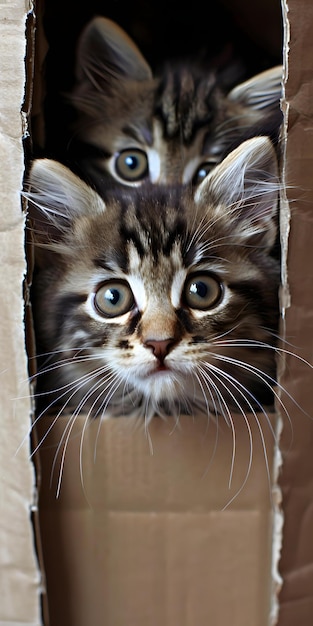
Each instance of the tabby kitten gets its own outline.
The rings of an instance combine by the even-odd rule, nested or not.
[[[280,106],[282,67],[274,67],[233,88],[228,94],[222,87],[221,78],[213,71],[189,62],[167,64],[156,77],[134,43],[118,25],[104,17],[96,17],[87,25],[80,38],[77,56],[77,82],[70,99],[77,115],[73,139],[69,145],[69,160],[74,168],[103,195],[111,185],[121,184],[137,186],[147,179],[154,183],[168,184],[192,182],[198,184],[215,165],[244,140],[259,135],[268,135],[276,143],[282,118]]]
[[[194,191],[190,185],[166,187],[146,183],[138,189],[121,188],[105,201],[72,172],[57,162],[45,159],[34,161],[31,172],[30,211],[37,248],[38,273],[35,277],[34,303],[39,351],[43,353],[38,379],[38,392],[48,408],[58,404],[61,412],[71,409],[74,415],[84,412],[91,416],[139,415],[149,421],[154,415],[221,414],[228,420],[231,412],[268,411],[272,404],[275,369],[274,339],[277,331],[278,307],[279,263],[270,254],[276,235],[278,188],[276,155],[269,138],[259,137],[245,141],[213,169]]]

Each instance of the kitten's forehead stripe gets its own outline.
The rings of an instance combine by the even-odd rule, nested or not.
[[[198,130],[203,127],[208,125],[214,115],[216,107],[214,92],[214,87],[216,87],[216,81],[213,74],[209,75],[204,79],[195,77],[187,68],[180,68],[165,72],[157,93],[156,106],[157,113],[163,122],[164,130],[164,136],[170,138],[177,137],[188,145],[192,142]]]
[[[109,272],[112,271],[110,264],[103,259],[101,258],[96,258],[94,259],[93,260],[93,264],[98,268],[104,269],[105,270]]]
[[[184,238],[184,226],[182,221],[178,217],[176,223],[170,231],[165,228],[164,230],[160,230],[151,237],[151,246],[150,251],[152,254],[156,262],[161,254],[166,258],[170,257],[173,252],[174,247],[177,242],[182,242]]]
[[[131,242],[137,250],[138,254],[141,259],[148,253],[152,255],[156,261],[162,253],[166,258],[172,254],[173,248],[178,240],[183,247],[186,239],[186,221],[181,215],[184,211],[184,207],[179,200],[176,194],[177,189],[167,189],[155,199],[155,188],[151,186],[150,196],[148,204],[146,198],[142,198],[139,191],[134,204],[130,206],[122,203],[121,220],[119,231],[120,238],[125,242],[125,246]]]
[[[112,248],[108,254],[108,250],[103,250],[103,257],[98,257],[93,259],[93,263],[95,267],[100,268],[112,275],[112,272],[120,271],[127,272],[127,261],[124,253],[120,251],[116,248]]]
[[[138,229],[131,227],[124,223],[122,223],[120,227],[120,234],[121,238],[126,242],[124,243],[132,242],[134,245],[141,259],[145,253],[145,248],[142,241],[140,232]]]

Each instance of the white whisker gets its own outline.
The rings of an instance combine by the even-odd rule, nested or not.
[[[96,455],[98,439],[103,418],[109,404],[114,394],[119,387],[122,381],[122,377],[118,374],[114,374],[112,377],[112,381],[110,390],[106,397],[105,402],[100,404],[99,408],[96,412],[95,417],[100,416],[97,432],[95,444],[94,457],[94,461],[96,461]],[[101,396],[103,394],[100,394],[100,398]],[[99,398],[98,396],[97,402]],[[91,409],[90,412],[91,414]]]
[[[209,369],[211,375],[215,374],[219,382],[231,396],[233,401],[235,402],[243,417],[247,428],[250,444],[249,460],[246,474],[243,482],[240,488],[223,509],[223,510],[230,505],[233,500],[238,496],[246,484],[251,471],[253,454],[253,443],[252,432],[247,415],[235,397],[230,390],[228,385],[222,381],[223,377],[239,394],[247,405],[250,411],[253,415],[260,435],[269,486],[270,497],[271,495],[271,478],[267,450],[264,435],[260,421],[246,394],[255,400],[254,395],[237,380],[234,377],[220,369],[210,364],[204,363],[205,368]],[[277,446],[277,440],[268,416],[260,404],[260,406],[262,413],[266,418],[275,442]],[[231,470],[229,487],[230,489],[234,465],[234,454]]]
[[[285,394],[294,405],[308,417],[311,416],[305,412],[293,397],[276,379],[249,363],[248,364],[241,360],[220,354],[212,353],[212,356],[217,359],[236,366],[250,373],[252,372],[273,394],[288,420],[288,421],[292,430],[292,424],[289,413],[282,399],[275,389],[276,386],[279,391]]]
[[[107,383],[105,389],[100,393],[104,393],[108,386],[110,381],[106,380],[99,382],[98,379],[93,386],[89,388],[85,395],[81,399],[77,406],[71,415],[70,421],[67,424],[59,443],[55,456],[52,468],[52,474],[53,476],[56,460],[59,452],[63,444],[63,449],[59,471],[59,475],[56,494],[56,497],[58,497],[60,492],[62,476],[63,472],[66,451],[70,436],[76,420],[84,406],[88,400],[103,384]],[[86,416],[87,421],[91,414],[91,409]],[[95,377],[93,372],[92,377],[93,379]],[[67,429],[68,432],[65,438],[65,436]],[[63,404],[62,410],[64,410],[64,406]],[[114,379],[113,375],[110,377]],[[75,394],[77,390],[72,393]],[[80,454],[80,460],[81,458],[81,452]]]
[[[202,363],[202,374],[207,377],[210,373],[209,381],[212,383],[212,375],[214,376],[227,392],[230,396],[242,415],[246,424],[249,436],[250,446],[250,454],[247,472],[243,486],[246,482],[251,469],[252,459],[252,453],[253,445],[251,428],[247,417],[239,402],[234,395],[221,379],[220,376],[223,376],[223,372],[217,368],[215,368],[205,363]],[[229,489],[231,486],[235,462],[236,450],[236,430],[231,413],[217,385],[213,384],[220,397],[222,397],[227,407],[228,415],[229,419],[226,421],[231,427],[233,444],[229,484]],[[234,385],[235,389],[236,385]]]

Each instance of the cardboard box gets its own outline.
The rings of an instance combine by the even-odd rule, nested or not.
[[[312,58],[312,24],[313,8],[310,2],[290,0],[284,7],[286,20],[286,44],[289,48],[287,69],[286,99],[288,106],[288,116],[285,167],[286,183],[289,187],[287,194],[290,204],[291,218],[287,262],[287,274],[283,273],[284,289],[284,301],[288,304],[283,325],[287,349],[295,352],[303,359],[313,362],[313,278],[312,245],[313,228],[312,217],[313,195],[313,126],[312,93],[313,89]],[[287,356],[285,371],[280,381],[303,410],[298,409],[295,404],[287,401],[291,424],[284,428],[281,439],[282,469],[280,480],[284,526],[281,557],[279,567],[284,583],[279,597],[280,607],[278,626],[292,626],[296,623],[307,626],[313,623],[313,545],[312,538],[313,516],[313,420],[312,369],[303,362]],[[285,237],[289,232],[284,227]]]
[[[33,463],[30,459],[29,433],[31,422],[31,405],[29,395],[28,375],[24,333],[23,282],[26,270],[24,243],[25,216],[22,212],[20,194],[23,182],[24,159],[22,138],[26,132],[25,118],[22,114],[25,88],[25,53],[26,47],[25,30],[27,11],[31,8],[22,0],[9,3],[1,2],[0,27],[0,148],[1,161],[0,174],[1,224],[0,232],[1,350],[0,382],[1,386],[0,507],[0,624],[4,626],[9,624],[34,626],[40,624],[40,575],[36,556],[32,515],[36,507],[35,479]]]
[[[1,169],[2,221],[1,272],[3,304],[2,428],[0,545],[1,579],[0,624],[39,624],[40,570],[44,581],[42,622],[47,626],[226,626],[313,625],[313,543],[310,535],[313,522],[313,468],[312,371],[301,359],[312,361],[312,220],[309,214],[313,192],[311,172],[313,154],[311,29],[313,8],[308,0],[290,0],[282,5],[285,37],[286,97],[286,126],[283,141],[283,176],[290,187],[282,201],[281,233],[282,243],[282,321],[283,347],[300,355],[300,360],[288,355],[279,361],[281,383],[288,393],[282,396],[290,415],[290,423],[278,412],[270,424],[260,425],[255,419],[249,420],[254,452],[250,460],[251,443],[247,421],[236,417],[236,444],[231,430],[221,420],[218,425],[203,419],[182,418],[179,423],[155,419],[147,429],[135,420],[123,418],[86,424],[84,419],[41,420],[33,444],[34,449],[39,441],[35,478],[28,440],[31,406],[27,388],[21,389],[20,381],[28,378],[24,344],[22,286],[26,269],[24,249],[24,221],[19,198],[23,174],[21,106],[23,98],[26,6],[18,1],[2,5],[0,46],[1,80],[6,88],[0,91],[1,135],[5,167]],[[84,21],[91,17],[93,4],[68,7],[74,27],[70,28],[56,0],[37,2],[36,63],[27,65],[30,74],[35,66],[32,117],[32,137],[38,153],[45,143],[43,112],[54,106],[56,122],[48,142],[53,149],[53,130],[62,125],[53,93],[56,80],[62,81],[70,66],[65,52]],[[251,20],[251,6],[245,1],[216,3],[217,14],[230,5],[234,21],[273,57],[282,41],[275,33],[273,2],[257,2],[252,9],[260,18]],[[137,25],[148,23],[148,8],[141,2],[142,16]],[[31,510],[36,509],[36,486],[39,490],[39,513],[31,517]],[[31,43],[35,24],[28,27],[28,38]],[[9,37],[15,54],[7,54]],[[64,70],[57,62],[59,52],[64,60]],[[42,19],[51,38],[45,39]],[[288,398],[290,393],[303,410]],[[125,7],[126,21],[133,22]],[[289,199],[292,213],[290,235]],[[279,450],[271,428],[279,439]]]

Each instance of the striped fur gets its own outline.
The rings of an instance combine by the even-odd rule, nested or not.
[[[276,234],[277,205],[279,189],[275,154],[269,138],[256,138],[244,142],[207,176],[194,193],[189,185],[165,187],[146,183],[138,189],[122,188],[104,201],[77,176],[58,163],[44,159],[34,162],[31,173],[30,210],[34,236],[38,245],[34,295],[34,305],[39,357],[38,392],[43,394],[45,408],[59,405],[66,412],[70,406],[75,415],[85,410],[91,416],[141,415],[148,421],[155,415],[190,413],[221,414],[229,421],[231,410],[235,412],[267,411],[273,402],[272,388],[275,383],[275,341],[278,319],[279,264],[271,254]]]
[[[115,184],[138,186],[146,180],[159,184],[198,183],[211,169],[244,140],[259,135],[269,135],[275,144],[278,138],[282,116],[280,106],[282,67],[274,67],[237,86],[228,93],[223,89],[221,80],[216,72],[189,62],[168,63],[155,75],[132,40],[114,23],[104,17],[97,17],[90,22],[81,35],[77,55],[77,81],[70,99],[76,112],[76,120],[73,130],[73,138],[69,145],[69,159],[78,172],[103,195]]]

